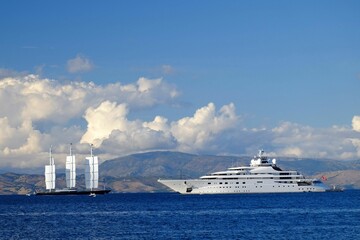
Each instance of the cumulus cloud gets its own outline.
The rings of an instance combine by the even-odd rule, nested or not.
[[[360,132],[360,116],[354,116],[352,120],[352,127],[354,131]]]
[[[140,112],[144,109],[166,104],[172,106],[179,94],[177,88],[162,79],[153,79],[141,78],[130,84],[115,83],[100,85],[90,82],[61,82],[31,74],[18,74],[12,73],[0,79],[0,167],[8,166],[17,167],[39,167],[46,163],[48,147],[54,144],[56,157],[62,159],[67,152],[69,142],[74,143],[74,149],[81,157],[89,151],[88,143],[94,143],[100,150],[100,157],[107,159],[121,155],[148,150],[175,150],[196,153],[219,154],[255,154],[259,148],[263,148],[273,156],[312,157],[339,159],[353,159],[360,158],[360,116],[353,116],[352,125],[322,129],[290,122],[281,122],[277,126],[248,129],[244,127],[233,103],[217,108],[213,102],[194,111],[191,116],[170,120],[155,113],[152,120],[133,119],[129,116],[132,111]]]
[[[9,166],[24,167],[28,167],[35,163],[37,159],[29,159],[28,160],[29,156],[36,155],[42,152],[41,143],[47,137],[37,130],[33,128],[31,121],[25,120],[21,125],[15,126],[11,126],[11,124],[7,118],[3,117],[4,118],[0,118],[0,133],[1,131],[0,140],[0,155],[1,159],[0,166]]]
[[[126,116],[128,112],[127,108],[125,104],[120,104],[118,105],[114,102],[105,101],[96,108],[91,107],[86,110],[84,118],[85,118],[88,124],[87,127],[87,131],[82,137],[81,142],[89,143],[93,143],[97,147],[101,146],[102,141],[108,138],[113,130],[117,130],[124,131],[129,128],[131,124],[127,121]]]
[[[257,139],[252,144],[258,146],[265,146],[277,156],[320,158],[343,159],[355,159],[359,157],[354,139],[360,139],[360,134],[353,131],[348,127],[340,127],[334,126],[330,128],[321,129],[289,122],[283,122],[274,128],[262,130],[261,134],[262,138],[258,138],[259,134],[256,132],[247,135],[249,136],[247,137]]]
[[[3,158],[0,165],[17,165],[21,161],[12,161],[18,156],[22,159],[27,159],[27,166],[36,163],[36,159],[24,158],[23,154],[29,154],[44,153],[51,144],[59,146],[59,144],[72,142],[76,143],[83,139],[90,141],[96,139],[106,138],[111,132],[105,130],[106,122],[110,120],[107,116],[102,119],[105,121],[97,120],[102,126],[96,124],[92,118],[101,116],[100,111],[106,112],[106,106],[118,114],[120,107],[125,111],[129,108],[133,109],[141,109],[155,106],[161,104],[171,104],[178,95],[176,88],[161,79],[152,79],[141,78],[134,83],[125,85],[118,83],[103,85],[97,85],[91,82],[60,82],[55,80],[43,78],[32,74],[17,74],[13,73],[9,76],[0,79],[0,124],[1,128],[0,145],[0,157]],[[86,136],[86,125],[82,125],[83,118],[89,121],[89,132]],[[121,115],[113,115],[114,124],[120,122]],[[113,110],[109,101],[122,103]],[[91,129],[98,134],[92,139],[88,139]],[[64,150],[63,145],[58,148]],[[101,108],[97,109],[100,103]],[[124,117],[128,112],[124,112]]]
[[[93,143],[107,151],[118,154],[122,154],[137,151],[142,151],[152,149],[168,149],[176,147],[175,140],[172,135],[166,119],[160,116],[156,116],[153,121],[147,122],[143,122],[140,120],[128,120],[127,116],[129,111],[126,104],[118,104],[114,102],[105,101],[95,108],[90,108],[86,110],[85,118],[88,124],[86,133],[83,136],[81,141],[84,143]]]
[[[224,105],[217,114],[214,103],[209,103],[208,105],[197,110],[193,117],[186,117],[179,120],[171,124],[171,129],[172,133],[177,140],[179,144],[179,150],[186,151],[190,151],[196,149],[203,149],[209,142],[213,141],[216,136],[223,131],[231,128],[235,127],[238,117],[236,116],[234,104]]]
[[[172,148],[178,150],[192,152],[199,150],[205,150],[214,139],[221,133],[235,126],[237,119],[234,104],[225,105],[217,112],[214,104],[210,103],[206,106],[197,110],[193,117],[186,117],[171,123],[165,118],[157,115],[152,122],[143,122],[139,120],[129,121],[127,118],[128,111],[126,105],[107,101],[102,103],[96,108],[90,108],[86,111],[85,118],[88,123],[87,130],[82,139],[82,142],[91,143],[107,148],[118,146],[119,152],[153,149],[168,149]]]
[[[67,61],[67,71],[70,73],[84,72],[88,72],[92,70],[94,67],[93,63],[90,60],[90,59],[78,54],[76,57]]]
[[[276,157],[289,157],[312,158],[324,158],[341,160],[352,159],[360,159],[360,132],[355,131],[349,126],[335,126],[328,128],[316,128],[309,126],[291,122],[280,122],[277,126],[268,128],[265,127],[249,129],[244,127],[239,127],[218,136],[216,140],[222,144],[218,146],[218,153],[229,155],[234,154],[245,154],[251,156],[256,153],[259,149],[263,149],[267,152],[269,156]],[[243,123],[238,124],[243,126]]]
[[[38,131],[34,130],[30,121],[28,120],[24,121],[20,126],[12,127],[6,117],[2,117],[4,118],[0,118],[0,126],[1,130],[0,143],[0,147],[3,151],[3,154],[8,155],[13,153],[18,154],[32,153],[39,150],[38,143],[40,139],[40,135]],[[16,138],[13,137],[16,136]]]
[[[77,82],[61,83],[57,81],[48,79],[43,79],[36,75],[25,75],[27,76],[11,77],[0,79],[0,117],[6,116],[12,124],[20,124],[25,118],[34,121],[50,121],[59,123],[63,123],[73,118],[81,117],[86,109],[90,106],[94,106],[106,100],[120,102],[125,102],[133,109],[151,107],[160,104],[164,104],[171,103],[178,95],[176,88],[165,82],[161,79],[152,79],[141,78],[134,84],[123,85],[120,83],[114,83],[103,86],[85,82]]]

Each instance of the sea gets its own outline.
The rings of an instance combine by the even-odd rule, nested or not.
[[[343,192],[304,193],[260,194],[208,195],[182,195],[175,193],[131,193],[100,195],[95,197],[83,196],[24,196],[20,195],[0,196],[0,239],[7,239],[360,239],[360,190],[348,190]]]

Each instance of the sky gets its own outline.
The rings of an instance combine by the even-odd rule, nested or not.
[[[89,151],[89,144],[94,144],[96,153],[104,160],[137,152],[160,150],[180,151],[199,154],[238,155],[253,155],[262,147],[272,156],[324,158],[347,160],[360,158],[360,16],[360,1],[323,0],[313,1],[212,1],[167,1],[163,0],[145,1],[10,1],[4,0],[0,6],[0,168],[26,168],[42,166],[46,162],[49,146],[53,146],[55,159],[62,159],[68,151],[69,143],[73,143],[74,150],[82,159]]]

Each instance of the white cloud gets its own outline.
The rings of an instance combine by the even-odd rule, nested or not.
[[[93,63],[87,58],[79,54],[76,57],[67,61],[67,68],[68,72],[73,73],[82,72],[86,72],[91,71],[94,67]]]
[[[360,157],[357,153],[354,145],[351,139],[360,138],[360,134],[355,132],[350,128],[340,128],[336,126],[325,129],[320,129],[289,122],[285,122],[272,129],[269,138],[271,142],[271,146],[275,152],[281,156],[311,157],[320,158],[343,159],[352,159]]]
[[[138,87],[138,90],[143,93],[143,92],[147,92],[149,91],[160,84],[161,83],[161,79],[157,79],[153,81],[151,81],[145,78],[140,78],[137,83]]]
[[[103,130],[95,132],[101,136],[96,135],[93,139],[106,138],[111,132],[104,130],[109,120],[107,116],[103,117],[102,126],[98,125],[92,117],[95,113],[93,112],[102,102],[101,109],[106,112],[106,106],[114,111],[120,111],[117,105],[115,109],[111,109],[110,101],[122,103],[123,108],[141,109],[162,104],[171,104],[178,95],[176,88],[161,79],[154,80],[143,78],[132,84],[124,85],[117,83],[105,85],[97,85],[93,83],[81,82],[60,82],[35,75],[28,75],[11,73],[11,76],[0,79],[0,124],[1,128],[0,141],[0,167],[8,165],[29,166],[43,160],[38,157],[32,158],[25,157],[32,154],[37,156],[44,155],[51,144],[58,146],[58,149],[67,150],[63,145],[71,142],[75,144],[82,139],[88,139],[95,131],[91,131],[85,136],[86,129],[80,125],[84,116],[90,123],[90,129]],[[115,115],[112,124],[119,122],[118,118],[122,115]],[[81,150],[89,150],[79,145],[75,146]],[[125,117],[128,112],[123,112]]]
[[[352,127],[354,131],[360,132],[360,116],[354,116],[352,120]]]
[[[237,118],[233,104],[223,106],[216,114],[215,105],[211,103],[204,107],[196,111],[193,117],[187,117],[173,122],[169,124],[167,119],[157,115],[152,122],[143,122],[139,120],[129,121],[127,118],[128,111],[125,105],[107,101],[102,103],[96,108],[90,108],[86,111],[85,118],[88,123],[88,128],[82,139],[82,142],[93,143],[98,146],[110,148],[118,145],[118,153],[129,151],[156,149],[167,149],[171,148],[183,151],[193,152],[199,150],[205,150],[216,137],[218,135],[231,128],[236,124]]]
[[[27,167],[31,166],[30,161],[27,157],[34,154],[41,152],[41,143],[43,136],[39,131],[34,129],[31,122],[27,120],[20,125],[15,127],[11,126],[7,118],[3,117],[4,118],[0,118],[0,127],[1,131],[0,140],[0,149],[1,165]],[[17,158],[13,159],[15,155]]]
[[[227,154],[246,154],[251,156],[256,153],[258,149],[264,149],[270,156],[279,157],[323,158],[336,159],[340,160],[344,159],[356,159],[360,158],[360,133],[353,131],[350,126],[344,126],[342,127],[334,126],[330,128],[314,128],[309,126],[288,122],[281,122],[278,126],[271,128],[252,129],[242,128],[235,129],[225,135],[221,135],[218,141],[223,143],[222,153]]]
[[[12,124],[20,124],[24,119],[28,119],[34,122],[39,121],[50,121],[60,123],[66,122],[73,118],[81,118],[88,106],[95,106],[106,100],[126,103],[130,108],[134,109],[150,107],[160,104],[164,104],[171,103],[178,95],[176,88],[168,84],[161,79],[152,79],[141,78],[134,84],[123,85],[120,83],[114,83],[102,86],[93,83],[79,82],[75,82],[61,83],[57,81],[48,79],[43,79],[36,75],[28,75],[24,76],[5,78],[0,80],[0,117],[6,116]]]
[[[140,120],[129,121],[125,115],[124,115],[121,122],[111,125],[113,129],[108,137],[109,138],[104,139],[101,148],[111,152],[119,154],[123,154],[154,149],[176,149],[176,141],[170,132],[170,128],[168,124],[166,119],[160,116],[156,116],[153,121],[149,122],[143,122]],[[113,118],[112,114],[116,114],[116,110],[109,114],[111,119]],[[119,105],[114,107],[119,108]]]
[[[303,151],[298,147],[286,147],[284,148],[279,150],[278,153],[281,156],[295,157],[299,157],[303,156]]]
[[[259,148],[263,148],[273,156],[317,157],[339,159],[353,159],[360,158],[360,116],[354,116],[351,126],[334,127],[321,129],[290,122],[282,122],[276,127],[252,129],[240,128],[240,117],[236,114],[235,105],[231,103],[218,109],[211,103],[196,110],[193,115],[170,121],[164,116],[155,116],[152,120],[132,119],[128,115],[133,111],[139,112],[144,109],[165,104],[171,106],[179,95],[177,88],[161,79],[139,78],[136,82],[125,85],[118,83],[103,85],[85,82],[61,82],[29,74],[16,74],[12,71],[9,77],[0,78],[0,166],[27,167],[42,166],[47,160],[47,152],[50,145],[54,145],[56,157],[62,158],[67,153],[68,143],[74,143],[74,149],[81,156],[89,151],[88,143],[93,143],[101,149],[101,157],[105,159],[140,151],[163,149],[212,154],[255,154]]]
[[[10,126],[10,124],[7,118],[3,117],[4,118],[0,118],[0,126],[1,130],[0,143],[0,147],[5,155],[13,153],[27,153],[22,150],[26,150],[30,153],[39,149],[37,147],[39,132],[33,129],[31,122],[27,120],[23,122],[20,126],[14,127]],[[16,136],[16,138],[13,137]]]
[[[105,101],[96,108],[91,107],[86,110],[84,117],[88,123],[86,133],[82,136],[81,143],[93,143],[97,147],[101,146],[102,141],[108,138],[113,130],[117,130],[124,131],[129,128],[131,124],[127,121],[126,116],[128,112],[127,108],[125,104],[116,105],[116,103]]]
[[[197,110],[193,117],[186,117],[179,120],[171,124],[171,131],[173,135],[177,140],[179,144],[178,148],[182,151],[192,151],[206,148],[208,143],[212,142],[220,133],[231,128],[235,127],[238,117],[236,116],[234,104],[224,105],[217,114],[214,103],[210,103],[204,107]]]
[[[167,123],[169,121],[165,118],[160,116],[156,116],[152,122],[145,122],[143,123],[143,127],[148,128],[155,131],[160,131],[167,132],[169,131],[169,127]]]

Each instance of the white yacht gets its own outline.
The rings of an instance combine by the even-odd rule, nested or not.
[[[249,193],[274,193],[297,192],[324,192],[329,188],[318,179],[305,178],[303,175],[296,171],[286,171],[279,168],[276,164],[276,159],[271,160],[266,157],[263,150],[260,150],[257,156],[255,156],[251,161],[250,166],[238,167],[232,167],[225,171],[216,172],[200,177],[200,179],[174,180],[167,180],[159,179],[158,181],[173,190],[182,194],[226,194]]]

